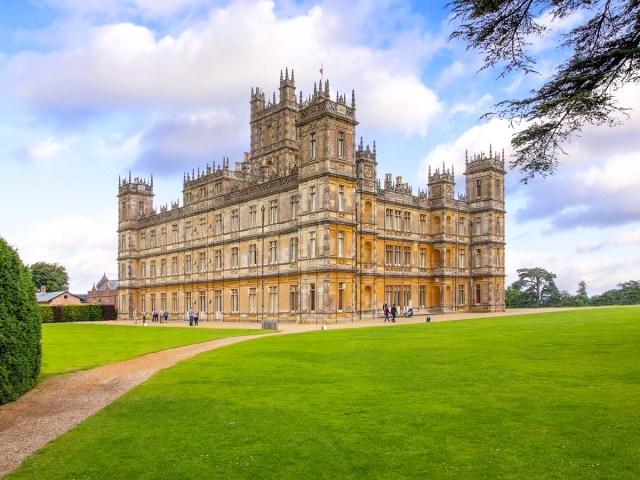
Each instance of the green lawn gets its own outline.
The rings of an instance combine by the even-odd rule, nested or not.
[[[106,364],[133,358],[149,353],[192,344],[228,337],[263,333],[254,329],[212,329],[180,328],[146,328],[123,325],[85,324],[62,323],[60,324],[44,324],[42,334],[43,361],[41,375],[51,375],[89,369]]]
[[[640,477],[640,307],[572,311],[526,316],[363,329],[331,330],[258,339],[208,352],[163,371],[37,453],[9,478],[88,479],[201,479],[205,478],[350,479],[636,479]]]

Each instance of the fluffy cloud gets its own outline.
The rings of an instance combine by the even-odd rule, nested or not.
[[[26,157],[31,160],[42,166],[51,166],[60,160],[60,155],[72,147],[76,143],[77,139],[75,138],[69,138],[57,139],[53,137],[49,137],[26,149]]]

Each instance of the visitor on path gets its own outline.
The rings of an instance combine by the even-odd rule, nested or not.
[[[133,314],[134,324],[137,324],[137,320],[138,314],[137,309],[134,309]]]
[[[157,309],[154,309],[152,313],[152,322],[158,322],[159,320],[159,313]]]
[[[142,315],[143,325],[146,325],[146,310],[143,309],[141,315]]]
[[[383,305],[384,321],[385,323],[389,321],[389,309],[387,304],[385,302]]]
[[[164,322],[167,323],[168,321],[169,316],[169,312],[165,309],[163,316],[164,316]]]
[[[391,308],[392,323],[395,323],[397,314],[397,309],[395,304],[393,304]]]
[[[191,307],[190,306],[187,313],[188,313],[189,322],[189,326],[193,326],[193,311]]]
[[[198,311],[193,310],[193,322],[194,326],[198,326]]]

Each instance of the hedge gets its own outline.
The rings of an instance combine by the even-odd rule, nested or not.
[[[16,250],[9,245],[4,239],[0,237],[0,405],[13,401],[37,384],[41,363],[41,313],[36,301],[35,288],[29,271],[22,262]]]
[[[77,322],[84,322],[110,320],[116,320],[117,314],[114,305],[96,304],[64,305],[60,306],[40,305],[40,309],[42,313],[42,323],[48,323]]]

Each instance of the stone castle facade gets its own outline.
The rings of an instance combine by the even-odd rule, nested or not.
[[[267,99],[261,88],[251,89],[251,151],[231,169],[230,160],[184,175],[182,207],[176,203],[156,210],[153,203],[153,179],[129,178],[119,180],[119,288],[119,318],[129,318],[134,310],[166,310],[182,319],[190,305],[199,311],[201,320],[252,321],[275,319],[282,322],[323,323],[353,321],[380,315],[382,303],[398,305],[400,311],[411,307],[415,313],[504,311],[504,157],[491,152],[465,159],[466,192],[454,199],[454,168],[429,171],[427,190],[413,194],[411,186],[387,173],[382,183],[378,178],[376,150],[356,140],[356,94],[329,96],[329,82],[317,84],[308,99],[296,95],[294,73],[286,71],[280,75],[279,98]]]

